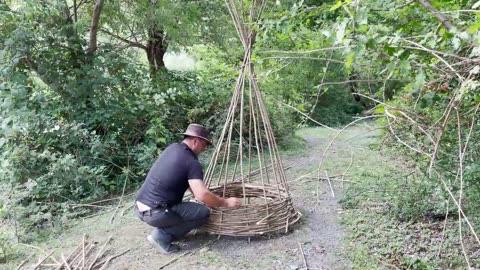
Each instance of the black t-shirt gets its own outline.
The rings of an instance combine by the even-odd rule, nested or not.
[[[196,156],[187,145],[182,142],[172,144],[165,149],[150,170],[137,196],[137,200],[153,208],[157,207],[163,203],[166,203],[170,206],[181,202],[185,192],[189,186],[188,180],[193,179],[198,179],[203,180],[203,169]]]

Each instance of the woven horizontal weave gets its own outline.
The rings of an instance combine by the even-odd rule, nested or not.
[[[225,197],[243,197],[244,191],[246,195],[242,208],[216,208],[212,209],[209,221],[204,227],[207,232],[224,235],[237,236],[256,236],[263,235],[267,233],[284,232],[288,232],[290,226],[299,220],[301,216],[299,212],[295,210],[289,196],[285,189],[279,189],[275,186],[269,185],[260,186],[238,183],[230,183],[225,186],[212,187],[211,191],[219,196],[223,196],[225,191]]]

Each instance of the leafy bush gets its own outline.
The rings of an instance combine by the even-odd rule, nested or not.
[[[8,233],[4,232],[0,232],[0,264],[2,264],[6,263],[11,260],[15,259],[18,255],[16,248],[13,245],[12,240]]]
[[[32,125],[30,129],[9,138],[2,149],[2,157],[4,161],[1,165],[0,170],[3,186],[8,188],[1,198],[7,213],[23,223],[27,228],[45,225],[52,222],[52,218],[57,214],[61,207],[61,203],[66,202],[78,201],[83,198],[94,198],[105,195],[109,188],[104,181],[107,175],[106,166],[93,160],[105,154],[99,151],[100,140],[98,135],[94,135],[77,124],[66,124],[61,121],[39,121],[37,125]]]
[[[354,120],[352,117],[360,114],[365,108],[359,103],[355,101],[348,89],[334,88],[328,91],[327,91],[320,96],[318,103],[313,112],[312,117],[317,120],[324,124],[331,126],[338,126],[347,124]]]
[[[418,179],[414,178],[397,187],[397,192],[392,193],[391,204],[392,204],[391,213],[398,219],[402,221],[415,221],[423,217],[429,216],[432,217],[441,217],[445,216],[447,210],[446,203],[448,200],[444,191],[435,183],[427,181],[423,178]]]

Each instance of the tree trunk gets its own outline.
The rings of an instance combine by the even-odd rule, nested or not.
[[[102,8],[103,0],[96,0],[95,3],[92,18],[90,29],[89,47],[88,48],[87,52],[89,55],[93,55],[93,54],[97,49],[97,36],[100,17],[101,10]]]
[[[146,48],[147,57],[149,62],[150,70],[151,77],[153,78],[160,69],[165,69],[165,64],[163,58],[165,54],[168,47],[168,44],[162,31],[156,30],[150,30],[149,33],[149,37]]]
[[[350,76],[349,77],[349,84],[348,84],[353,97],[355,101],[360,102],[362,97],[357,94],[358,84],[358,74],[354,71],[356,70],[352,70],[352,72]]]

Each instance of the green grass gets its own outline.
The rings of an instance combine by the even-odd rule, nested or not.
[[[355,151],[355,161],[349,173],[349,177],[353,182],[348,187],[341,202],[345,210],[341,220],[346,232],[346,245],[355,269],[391,269],[396,267],[400,269],[463,269],[467,268],[460,244],[458,228],[458,217],[450,217],[443,232],[444,221],[431,218],[425,215],[431,211],[441,213],[445,210],[444,205],[445,197],[439,183],[425,178],[415,170],[415,164],[406,163],[399,154],[399,150],[385,147],[381,148],[375,137],[363,137],[357,137],[353,143],[362,151]],[[467,246],[467,252],[471,257],[470,262],[472,266],[480,266],[480,258],[474,256],[475,244],[468,231],[468,227],[464,224],[463,228],[465,236],[464,240]]]
[[[279,150],[281,153],[283,157],[290,157],[302,155],[307,150],[306,147],[306,143],[302,137],[297,134],[295,134],[286,140],[288,143],[279,146]]]

